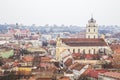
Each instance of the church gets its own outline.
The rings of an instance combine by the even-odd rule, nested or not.
[[[60,36],[57,37],[56,42],[57,42],[56,45],[56,54],[55,56],[57,61],[61,61],[61,59],[62,61],[61,54],[64,50],[68,50],[71,54],[73,54],[77,53],[86,55],[89,54],[91,55],[96,54],[109,54],[110,50],[110,48],[106,42],[104,38],[104,35],[103,37],[99,37],[98,31],[98,27],[96,23],[96,19],[95,21],[93,18],[92,16],[90,20],[88,20],[88,24],[86,26],[86,34],[85,36],[87,37],[83,38],[60,38]],[[66,55],[67,54],[62,54],[62,55]],[[83,59],[82,57],[81,59]]]

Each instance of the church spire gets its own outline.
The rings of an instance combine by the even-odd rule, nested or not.
[[[87,21],[89,22],[87,23],[95,23],[97,21],[93,19],[93,14],[91,14],[91,19]]]
[[[93,14],[91,14],[91,19],[93,19]]]

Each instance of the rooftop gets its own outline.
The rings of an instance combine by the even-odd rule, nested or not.
[[[62,38],[62,42],[66,44],[66,45],[73,46],[107,46],[107,44],[104,40],[104,39],[101,38],[97,39],[83,38]]]
[[[101,74],[104,76],[111,77],[116,79],[120,79],[120,73],[116,72],[106,72]]]
[[[89,73],[88,71],[87,76],[95,78],[98,78],[98,74],[100,73],[104,73],[108,71],[103,69],[96,70],[92,69],[93,70],[89,70]]]

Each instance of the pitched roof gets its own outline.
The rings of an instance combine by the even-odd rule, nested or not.
[[[49,57],[41,57],[41,62],[50,62],[51,58]]]
[[[0,37],[12,37],[14,35],[8,34],[0,34]]]
[[[70,80],[70,78],[65,76],[62,77],[61,76],[59,80]]]
[[[92,69],[94,70],[90,70],[87,74],[87,76],[94,78],[98,78],[98,74],[100,73],[104,73],[108,71],[103,69],[96,70]]]
[[[31,31],[25,29],[21,30],[22,29],[11,29],[8,31],[10,34],[14,34],[18,32],[22,34],[27,34]]]
[[[76,62],[70,66],[69,65],[69,69],[74,70],[72,69],[77,70],[79,71],[86,65],[82,64]]]
[[[32,62],[34,58],[32,57],[34,56],[27,55],[23,57],[23,60],[27,62]]]
[[[117,78],[115,79],[120,79],[120,73],[116,72],[106,72],[101,75],[103,75],[108,77]]]
[[[70,66],[72,64],[72,60],[73,59],[69,58],[65,61],[64,65],[65,63],[66,66]]]
[[[66,45],[73,46],[107,46],[107,43],[103,40],[105,39],[100,38],[96,39],[84,38],[62,38],[62,42],[66,44]]]
[[[120,44],[109,44],[110,48],[114,51],[115,50],[120,49]]]
[[[93,59],[94,58],[93,54],[85,54],[85,58],[88,59]]]
[[[81,54],[79,53],[73,53],[72,56],[75,57],[80,57]]]

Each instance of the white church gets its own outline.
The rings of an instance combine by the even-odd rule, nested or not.
[[[95,21],[92,17],[90,18],[92,19],[88,20],[88,24],[86,26],[86,38],[60,38],[60,36],[57,37],[56,50],[56,59],[57,61],[61,61],[62,60],[61,55],[67,56],[66,54],[62,54],[62,52],[66,50],[70,51],[71,55],[72,54],[78,53],[82,55],[84,54],[84,55],[88,55],[89,53],[89,55],[104,54],[109,54],[110,50],[111,50],[107,43],[106,42],[104,38],[105,37],[99,37],[98,34],[98,27],[96,23],[96,19]],[[85,56],[83,57],[86,58]]]

